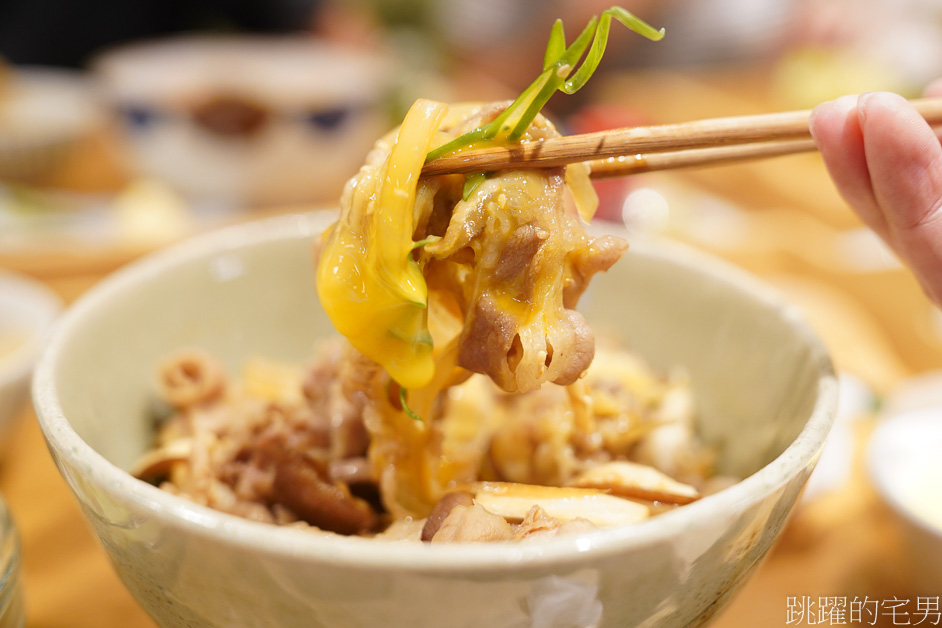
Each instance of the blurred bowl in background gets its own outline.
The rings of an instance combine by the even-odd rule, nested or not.
[[[32,182],[43,177],[61,165],[80,141],[91,134],[101,119],[101,112],[90,82],[80,74],[64,70],[35,67],[5,69],[0,77],[0,180]]]
[[[908,412],[883,419],[871,436],[867,459],[869,474],[876,489],[898,517],[903,530],[911,564],[910,577],[914,592],[937,595],[942,586],[942,458],[939,454],[939,446],[942,441],[942,405]]]
[[[45,338],[58,315],[62,306],[60,299],[42,284],[24,276],[0,270],[0,452],[5,447],[7,434],[28,403],[31,374]]]
[[[905,378],[896,385],[882,398],[881,413],[885,416],[898,416],[911,414],[917,411],[925,411],[942,408],[942,368],[923,371]],[[942,410],[938,414],[942,420]]]
[[[310,38],[290,37],[223,37],[193,36],[136,44],[112,50],[99,58],[94,67],[107,103],[118,121],[122,143],[135,174],[160,180],[191,199],[214,200],[251,205],[265,205],[323,201],[335,203],[346,180],[356,172],[374,141],[392,125],[389,113],[394,78],[389,61],[379,55],[337,47]]]

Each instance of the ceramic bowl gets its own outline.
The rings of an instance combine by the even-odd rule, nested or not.
[[[942,406],[915,409],[885,417],[871,435],[867,452],[867,468],[873,484],[897,518],[904,535],[908,573],[914,593],[930,595],[942,589],[942,460],[939,456],[938,445],[942,440]]]
[[[633,526],[613,528],[531,544],[429,545],[318,535],[251,522],[197,506],[131,477],[126,470],[148,446],[153,433],[146,413],[157,359],[179,345],[201,346],[219,355],[233,369],[249,355],[303,361],[317,339],[333,332],[315,297],[310,247],[333,214],[282,217],[212,233],[148,257],[104,281],[74,305],[64,317],[37,370],[33,398],[53,456],[125,584],[153,618],[162,626],[447,626],[451,627],[694,626],[706,622],[741,586],[777,537],[820,453],[836,409],[836,383],[827,352],[794,310],[738,269],[677,246],[636,243],[623,260],[596,280],[579,307],[600,333],[615,332],[657,368],[685,367],[700,403],[701,433],[719,449],[723,472],[740,475],[744,480],[700,501]]]
[[[0,452],[4,449],[9,432],[28,404],[31,376],[46,337],[61,310],[61,302],[53,292],[37,281],[25,276],[0,270]]]
[[[94,64],[94,73],[118,130],[120,145],[134,174],[164,182],[189,199],[250,206],[335,201],[345,181],[357,171],[376,138],[394,125],[389,116],[393,74],[386,58],[301,37],[201,36],[194,35],[128,45],[105,53]]]

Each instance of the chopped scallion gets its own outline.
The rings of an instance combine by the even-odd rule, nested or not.
[[[406,399],[407,392],[404,387],[400,387],[400,402],[404,412],[412,419],[419,422],[424,422],[422,418],[412,410],[408,405]]]
[[[626,27],[647,38],[656,41],[663,37],[664,29],[656,30],[623,8],[615,6],[604,11],[600,17],[594,16],[573,43],[567,47],[565,43],[564,27],[560,19],[556,21],[551,31],[544,58],[543,71],[504,111],[491,122],[473,130],[429,152],[427,156],[429,160],[483,143],[497,141],[515,141],[519,139],[556,91],[572,94],[582,88],[598,67],[606,47],[612,18],[616,19]],[[582,63],[576,67],[581,58]]]

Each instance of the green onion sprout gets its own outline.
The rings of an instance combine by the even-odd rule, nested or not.
[[[504,111],[491,122],[475,129],[427,153],[427,161],[481,144],[505,141],[513,142],[519,140],[556,90],[571,95],[583,87],[596,70],[606,49],[611,22],[614,18],[631,30],[653,41],[660,40],[664,35],[664,29],[657,30],[621,7],[614,6],[593,17],[572,44],[566,47],[563,23],[559,19],[553,25],[544,57],[543,72]],[[469,175],[467,179],[476,181],[465,188],[465,197],[483,180],[479,175]],[[576,65],[584,57],[581,65]]]

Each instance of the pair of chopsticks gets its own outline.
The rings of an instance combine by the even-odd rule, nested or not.
[[[437,158],[425,164],[422,175],[490,171],[514,168],[550,168],[578,162],[588,162],[592,178],[607,178],[652,171],[686,167],[713,165],[817,150],[809,131],[810,110],[789,112],[708,119],[683,123],[654,126],[631,127],[548,139],[514,145],[466,151]],[[925,98],[910,101],[917,111],[933,126],[942,124],[942,99]]]

